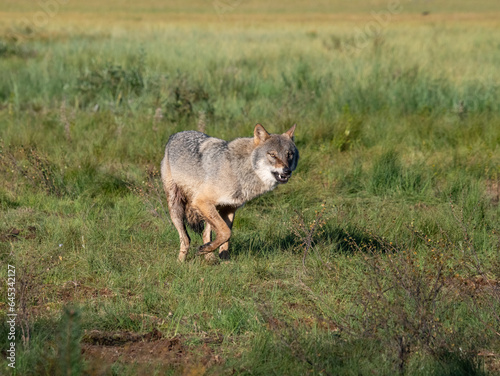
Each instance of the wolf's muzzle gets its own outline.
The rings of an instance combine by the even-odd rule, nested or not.
[[[282,184],[287,183],[290,177],[291,177],[292,171],[289,169],[284,167],[283,172],[273,172],[273,174],[278,183]]]

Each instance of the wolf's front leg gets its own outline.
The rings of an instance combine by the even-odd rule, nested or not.
[[[206,243],[199,247],[198,255],[204,255],[212,252],[224,243],[228,241],[231,235],[231,230],[219,213],[214,205],[205,201],[199,200],[193,202],[193,207],[195,207],[202,216],[207,224],[215,231],[216,235],[215,240]]]
[[[212,240],[212,228],[208,222],[205,222],[205,227],[202,235],[202,239],[204,244],[210,243]],[[213,252],[205,254],[205,259],[208,261],[214,261],[216,260]]]

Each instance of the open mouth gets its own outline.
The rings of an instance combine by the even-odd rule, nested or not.
[[[274,176],[278,183],[282,184],[287,183],[291,175],[277,172],[272,172]]]

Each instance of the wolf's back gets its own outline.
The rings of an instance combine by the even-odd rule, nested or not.
[[[174,134],[170,137],[166,147],[167,154],[170,165],[173,166],[186,163],[193,164],[200,160],[202,156],[200,149],[203,142],[210,138],[209,136],[203,133],[195,131],[185,131]]]
[[[225,167],[229,157],[228,152],[228,144],[226,141],[213,137],[208,136],[204,133],[193,131],[185,131],[172,135],[167,144],[166,151],[167,156],[171,170],[173,180],[182,185],[186,184],[190,188],[197,188],[191,184],[201,183],[204,179],[217,179],[221,170]]]

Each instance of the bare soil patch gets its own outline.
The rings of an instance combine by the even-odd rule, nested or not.
[[[23,239],[34,239],[36,236],[36,228],[33,226],[28,226],[28,228],[26,229],[20,229],[13,227],[6,231],[2,233],[0,233],[0,242],[10,242],[17,241]]]
[[[218,342],[209,340],[195,346],[186,344],[187,339],[180,336],[176,336],[172,338],[164,338],[160,331],[154,329],[150,332],[141,334],[127,331],[106,332],[95,330],[86,332],[82,340],[82,354],[88,364],[87,375],[103,375],[109,372],[113,364],[118,363],[135,365],[135,372],[139,375],[150,375],[153,369],[158,370],[177,369],[183,374],[199,374],[203,374],[205,370],[223,362],[221,358],[210,345]]]

